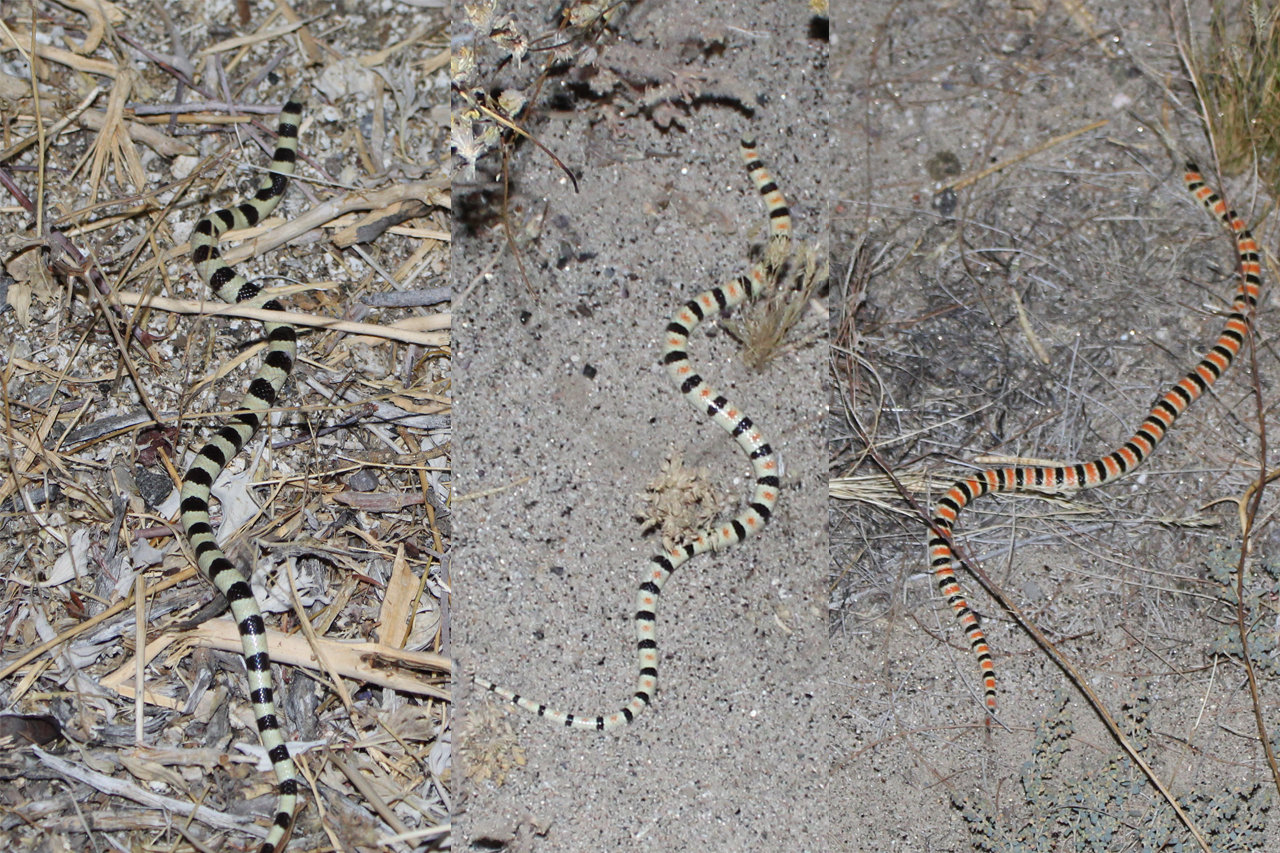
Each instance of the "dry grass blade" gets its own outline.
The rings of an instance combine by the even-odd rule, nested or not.
[[[319,328],[351,334],[402,341],[434,347],[447,346],[451,336],[446,332],[435,333],[429,329],[448,328],[451,322],[451,314],[440,314],[433,317],[401,322],[411,323],[415,328],[352,322],[285,311],[274,311],[258,308],[242,307],[220,303],[121,293],[113,301],[123,305],[187,314],[240,317],[266,321],[285,322],[301,326]],[[308,285],[297,290],[311,290]]]
[[[1050,149],[1083,134],[1100,128],[1108,124],[1109,120],[1100,120],[1067,133],[1056,136],[983,169],[976,173],[959,177],[938,187],[937,191],[961,189],[976,183],[987,177],[1003,171],[1027,158]]]
[[[1252,364],[1253,394],[1258,413],[1260,452],[1260,469],[1258,478],[1251,484],[1238,503],[1241,528],[1240,558],[1235,572],[1236,592],[1236,625],[1241,651],[1241,660],[1246,672],[1254,714],[1254,720],[1276,791],[1280,792],[1280,767],[1266,722],[1267,713],[1263,706],[1257,672],[1251,659],[1249,647],[1249,630],[1246,620],[1245,576],[1251,547],[1255,547],[1253,533],[1266,486],[1278,474],[1267,470],[1267,433],[1264,412],[1266,402],[1258,377],[1257,353],[1253,334],[1249,338],[1249,353]]]
[[[914,513],[898,504],[900,496],[892,480],[882,472],[833,478],[829,480],[829,495],[832,499],[854,501],[877,507],[883,510],[914,518]],[[943,483],[939,480],[916,471],[899,474],[899,483],[912,494],[922,497],[934,490]]]

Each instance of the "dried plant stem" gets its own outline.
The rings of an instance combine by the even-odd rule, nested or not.
[[[958,544],[953,542],[952,549],[956,556],[1002,608],[1029,634],[1087,699],[1097,715],[1126,754],[1143,773],[1161,795],[1205,853],[1213,853],[1207,841],[1191,817],[1182,807],[1176,798],[1124,733],[1099,696],[1070,660],[1042,633],[1038,627],[966,553]],[[868,448],[868,455],[894,483],[902,497],[936,534],[943,534],[931,525],[929,514],[914,499],[908,490],[898,482],[887,462],[870,445],[870,438],[855,424],[864,443]]]
[[[937,188],[939,192],[946,189],[961,189],[979,181],[1035,154],[1040,153],[1080,135],[1107,125],[1110,120],[1101,120],[1078,129],[1052,138],[1042,143],[999,162],[977,173],[957,178]]]

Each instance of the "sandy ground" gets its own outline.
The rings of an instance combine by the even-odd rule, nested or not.
[[[835,4],[832,21],[833,257],[846,265],[861,234],[879,260],[859,316],[864,364],[845,391],[899,475],[933,473],[932,494],[916,492],[925,505],[982,453],[1067,460],[1096,458],[1130,435],[1159,394],[1188,370],[1217,335],[1234,282],[1230,242],[1188,195],[1165,149],[1128,112],[1164,121],[1183,148],[1209,161],[1178,66],[1167,9],[1160,3],[1086,4],[1097,18],[995,4],[855,3]],[[961,516],[959,534],[989,572],[1064,650],[1117,716],[1124,697],[1145,684],[1154,702],[1148,758],[1177,793],[1267,780],[1241,667],[1209,652],[1227,614],[1204,575],[1215,546],[1240,542],[1234,504],[1209,506],[1214,499],[1238,498],[1258,468],[1257,414],[1247,356],[1175,428],[1140,474],[1066,502],[985,498]],[[948,797],[979,792],[999,804],[999,823],[1015,829],[1029,818],[1018,777],[1064,676],[967,575],[961,578],[995,648],[1002,727],[983,728],[976,663],[925,569],[924,525],[905,513],[842,500],[831,504],[833,623],[830,666],[834,756],[828,799],[833,851],[960,851],[974,849],[961,814]],[[1078,693],[1069,706],[1077,726],[1063,778],[1084,779],[1115,748]],[[953,208],[934,199],[930,168],[966,175],[1104,118],[1108,122],[957,192]],[[1129,849],[1160,804],[1147,787],[1126,805],[1122,830],[1106,850]],[[832,425],[837,474],[869,473],[847,416]],[[1275,382],[1277,363],[1267,344],[1275,310],[1263,300],[1258,381],[1264,392]],[[1035,361],[1009,295],[1010,282],[1021,296],[1031,329],[1050,355],[1047,366]],[[1228,182],[1228,196],[1255,222],[1262,204],[1240,180]],[[1275,245],[1270,221],[1258,232],[1265,245]],[[1190,7],[1202,35],[1203,4]],[[1265,527],[1260,553],[1275,551]],[[1174,103],[1162,87],[1166,81],[1184,102]]]
[[[657,364],[659,335],[673,309],[693,295],[746,270],[748,248],[763,233],[763,208],[739,162],[738,138],[751,131],[789,199],[799,237],[813,239],[826,234],[825,42],[810,37],[808,17],[790,3],[736,4],[648,4],[622,28],[624,43],[670,48],[701,27],[725,33],[725,49],[688,61],[761,96],[751,116],[730,102],[700,102],[687,111],[680,128],[664,131],[643,116],[603,123],[609,105],[561,101],[535,124],[540,139],[581,176],[581,193],[539,151],[522,145],[512,158],[513,218],[519,227],[546,212],[541,236],[526,248],[527,284],[486,217],[493,207],[478,195],[461,196],[454,248],[459,290],[500,253],[493,272],[456,303],[455,392],[465,401],[456,422],[458,550],[455,565],[455,647],[460,673],[477,672],[539,700],[591,714],[614,711],[632,693],[635,674],[632,616],[637,577],[656,547],[633,520],[640,494],[673,449],[683,451],[687,464],[707,466],[723,494],[746,496],[751,468],[725,433],[687,407]],[[518,713],[509,717],[528,762],[508,773],[504,784],[467,782],[455,816],[455,850],[516,834],[515,848],[540,851],[822,849],[827,764],[824,655],[827,627],[821,566],[828,559],[824,517],[825,339],[778,359],[761,375],[744,368],[734,342],[709,322],[692,337],[692,358],[700,371],[752,416],[784,458],[785,477],[779,509],[764,534],[724,553],[702,556],[681,569],[663,593],[659,616],[660,690],[656,705],[619,734],[565,732]],[[457,685],[458,746],[492,736],[494,700],[464,683]],[[808,317],[801,334],[825,335],[825,316]]]

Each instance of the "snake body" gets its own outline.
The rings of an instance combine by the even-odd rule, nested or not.
[[[638,674],[633,696],[621,710],[606,715],[580,715],[557,710],[528,699],[510,689],[473,675],[474,683],[524,710],[568,728],[607,731],[633,722],[651,702],[657,690],[656,610],[660,592],[673,573],[688,561],[701,553],[727,548],[760,531],[770,519],[779,496],[778,456],[751,420],[695,372],[687,353],[689,335],[704,319],[737,306],[758,294],[768,284],[772,262],[766,258],[754,264],[746,275],[703,292],[678,309],[665,327],[661,363],[688,403],[706,415],[733,437],[751,462],[756,482],[748,506],[732,519],[697,534],[690,542],[653,555],[638,588],[634,620],[637,640]],[[791,219],[785,199],[759,158],[753,138],[743,138],[740,148],[741,158],[768,212],[771,242],[789,242],[791,233]]]
[[[295,767],[287,747],[274,701],[270,663],[262,616],[245,573],[220,550],[210,523],[209,501],[211,486],[228,462],[237,455],[258,429],[266,411],[274,405],[296,359],[296,332],[290,325],[270,322],[264,324],[268,345],[264,361],[240,403],[241,412],[230,417],[201,450],[181,481],[181,519],[199,567],[229,602],[241,638],[253,709],[261,740],[271,760],[278,783],[278,801],[273,823],[259,853],[279,853],[289,839],[298,795]],[[282,109],[271,173],[264,177],[255,195],[237,206],[217,211],[198,222],[191,236],[194,266],[204,283],[224,302],[282,311],[278,302],[259,298],[260,287],[248,281],[222,260],[217,247],[220,236],[230,229],[250,227],[269,215],[279,202],[295,169],[302,105],[290,99]]]
[[[1114,451],[1096,460],[1064,466],[990,469],[954,483],[933,509],[928,552],[936,583],[959,620],[980,666],[986,706],[993,713],[996,707],[996,682],[991,652],[976,616],[968,605],[954,571],[961,566],[951,546],[954,525],[962,509],[973,500],[987,493],[1084,489],[1095,487],[1133,471],[1148,458],[1179,416],[1219,379],[1236,357],[1249,330],[1248,315],[1256,305],[1261,284],[1261,267],[1258,245],[1244,222],[1205,182],[1196,164],[1187,162],[1183,180],[1188,191],[1233,233],[1237,248],[1240,278],[1224,329],[1201,361],[1159,399],[1133,435]]]

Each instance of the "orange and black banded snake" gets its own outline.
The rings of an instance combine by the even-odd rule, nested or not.
[[[1243,220],[1206,184],[1196,164],[1187,162],[1184,177],[1187,190],[1233,233],[1238,253],[1240,280],[1224,326],[1213,346],[1190,372],[1174,385],[1159,399],[1134,434],[1113,451],[1093,461],[1053,467],[1031,466],[990,469],[954,483],[933,508],[928,550],[930,564],[938,589],[954,610],[980,665],[986,707],[994,713],[997,702],[995,674],[991,651],[975,613],[970,609],[955,573],[961,565],[952,548],[953,528],[964,506],[987,493],[1087,489],[1106,483],[1133,471],[1151,455],[1178,417],[1213,385],[1232,364],[1249,332],[1249,316],[1257,303],[1261,282],[1261,265],[1258,245]]]

